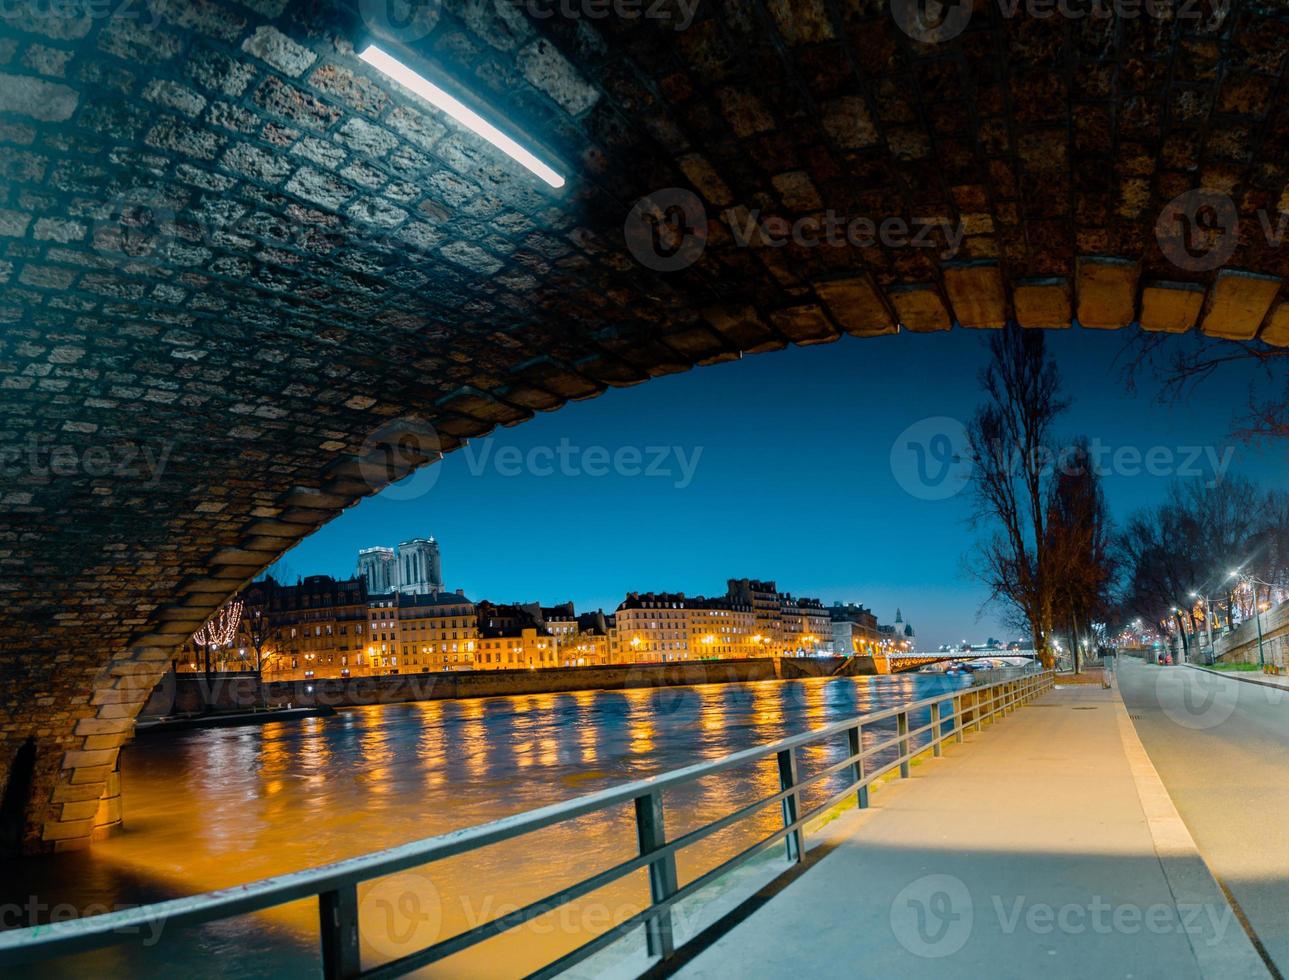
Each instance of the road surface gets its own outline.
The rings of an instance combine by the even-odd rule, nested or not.
[[[1187,667],[1160,667],[1121,657],[1119,680],[1123,698],[1147,752],[1209,867],[1237,903],[1269,958],[1282,976],[1289,976],[1289,693]]]

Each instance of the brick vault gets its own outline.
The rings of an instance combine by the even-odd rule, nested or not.
[[[113,769],[139,706],[180,642],[227,597],[295,542],[367,494],[462,441],[620,385],[762,351],[856,336],[1003,325],[1193,330],[1247,342],[1289,343],[1289,317],[1278,299],[1287,262],[1265,217],[1289,207],[1289,107],[1284,88],[1288,27],[1280,4],[1166,5],[1156,16],[1043,18],[979,0],[966,23],[921,40],[878,0],[713,0],[603,4],[456,0],[420,5],[273,0],[183,0],[70,6],[15,0],[0,15],[0,783],[31,785],[5,802],[29,851],[82,846],[120,818]],[[555,192],[357,59],[354,50],[372,39],[459,82],[531,139],[569,176]],[[1172,220],[1195,219],[1180,252],[1166,232]],[[836,217],[846,230],[819,244],[815,232]]]

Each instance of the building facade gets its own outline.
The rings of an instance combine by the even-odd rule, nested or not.
[[[879,651],[882,637],[875,614],[861,604],[839,602],[828,608],[833,639],[833,652],[840,656],[873,656]]]
[[[783,601],[774,580],[757,580],[744,578],[727,580],[727,599],[735,605],[749,607],[753,610],[755,621],[753,640],[757,656],[781,656],[786,647],[782,613]]]
[[[763,646],[760,642],[757,619],[753,607],[732,602],[727,598],[688,597],[681,593],[629,593],[614,614],[616,639],[613,645],[614,663],[678,662],[691,660],[747,658],[758,655]]]

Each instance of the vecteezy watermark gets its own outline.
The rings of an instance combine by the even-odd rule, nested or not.
[[[17,21],[30,23],[56,19],[74,21],[91,20],[130,19],[145,23],[152,28],[160,24],[160,4],[155,0],[0,0],[0,22]]]
[[[1032,468],[1043,474],[1073,474],[1082,466],[1083,450],[1087,452],[1087,466],[1098,476],[1206,479],[1209,488],[1220,485],[1234,458],[1235,446],[1198,445],[1112,446],[1095,437],[1084,447],[1073,445],[1058,447],[1039,447],[1029,452],[1018,446],[996,445],[988,448],[988,463],[1005,473],[1019,474]],[[899,486],[912,496],[925,500],[945,500],[962,491],[970,482],[979,460],[962,422],[951,417],[937,416],[920,420],[902,431],[893,443],[889,455],[891,472]]]
[[[1159,20],[1197,22],[1209,20],[1221,25],[1229,12],[1232,0],[995,0],[999,17],[1009,20],[1022,15],[1039,20],[1058,18],[1069,20],[1133,20],[1144,18]],[[970,0],[891,0],[892,17],[903,32],[915,41],[931,44],[943,43],[960,35],[970,23],[974,3]]]
[[[365,438],[359,452],[358,463],[363,480],[374,490],[383,492],[387,500],[416,500],[430,491],[439,479],[440,466],[431,464],[439,463],[443,458],[438,432],[429,421],[416,417],[403,417],[380,425]]]
[[[143,486],[155,487],[161,478],[174,448],[173,443],[162,443],[158,448],[129,441],[117,441],[98,445],[80,446],[54,442],[52,437],[38,434],[30,434],[25,442],[12,445],[0,445],[0,477],[11,478],[21,477],[56,478],[82,475],[94,478],[111,476],[127,479],[143,479]]]
[[[1185,935],[1207,946],[1219,945],[1234,920],[1234,911],[1225,903],[1155,903],[1147,905],[1113,902],[1100,895],[1091,895],[1085,900],[1055,904],[1021,895],[1006,896],[993,894],[987,905],[997,921],[988,927],[1008,937],[1021,933],[1043,936],[1059,933],[1065,935]],[[891,932],[903,948],[916,956],[935,959],[953,955],[965,947],[981,917],[964,881],[950,874],[929,874],[913,880],[897,894],[890,907]]]
[[[462,923],[466,931],[526,911],[513,927],[531,936],[564,935],[590,938],[637,913],[640,907],[632,903],[610,904],[602,901],[586,900],[561,903],[553,902],[538,913],[518,902],[499,902],[494,894],[467,894],[456,888],[459,911],[453,906],[445,907],[438,887],[430,876],[422,872],[402,872],[379,880],[360,890],[359,917],[361,941],[378,955],[391,959],[434,945],[445,929],[445,911],[451,915],[453,932]],[[702,909],[691,904],[672,907],[674,926],[684,934],[689,933],[692,917]]]
[[[364,943],[381,956],[392,958],[433,945],[441,933],[443,917],[442,902],[438,889],[429,875],[413,872],[402,872],[379,880],[368,888],[359,903],[360,934]]]
[[[1155,699],[1165,716],[1181,727],[1192,730],[1208,730],[1219,726],[1227,721],[1236,709],[1240,690],[1246,686],[1237,681],[1220,678],[1196,670],[1177,669],[1157,672],[1155,680]]]
[[[944,874],[929,874],[912,881],[897,894],[890,908],[890,924],[893,935],[904,948],[915,955],[926,958],[940,958],[960,951],[970,938],[974,921],[974,905],[965,883],[955,876]]]
[[[48,903],[31,894],[23,903],[13,902],[0,903],[0,931],[17,928],[34,928],[43,933],[54,934],[71,928],[70,924],[82,918],[126,911],[140,907],[135,905],[112,906],[102,903],[90,903],[81,907],[68,903]],[[159,943],[167,921],[166,917],[148,915],[116,927],[112,932],[121,936],[140,936],[140,946],[151,948]]]
[[[890,452],[890,465],[892,474],[901,488],[914,497],[925,500],[944,500],[956,495],[967,485],[974,468],[966,429],[961,421],[944,415],[922,419],[907,428],[895,439]]]
[[[552,476],[600,478],[611,475],[630,478],[670,479],[675,489],[686,489],[692,482],[703,451],[703,446],[686,447],[678,445],[622,446],[611,448],[601,445],[579,446],[562,437],[556,445],[532,446],[525,451],[515,446],[495,447],[492,439],[484,439],[466,446],[460,452],[472,476],[481,476],[488,472],[507,478],[526,476],[542,478]]]
[[[438,23],[441,6],[440,0],[359,0],[359,13],[366,27],[378,36],[407,43],[417,41],[429,35]]]
[[[790,219],[777,215],[767,215],[759,209],[728,209],[721,214],[737,247],[781,248],[790,244],[802,248],[832,247],[869,248],[881,246],[889,249],[922,248],[937,249],[941,259],[950,259],[960,251],[966,227],[941,217],[888,217],[879,221],[865,216],[846,216],[831,209]],[[638,199],[628,213],[624,226],[624,237],[631,254],[644,266],[658,272],[674,272],[691,266],[702,255],[708,240],[708,216],[698,194],[673,186]]]
[[[1162,210],[1155,224],[1156,239],[1164,256],[1179,269],[1194,272],[1210,271],[1220,267],[1230,260],[1241,239],[1241,225],[1239,213],[1234,200],[1223,192],[1206,188],[1197,188],[1176,196]],[[1280,211],[1273,217],[1266,209],[1258,209],[1256,213],[1260,231],[1266,244],[1272,248],[1279,248],[1289,232],[1289,212]]]
[[[490,436],[468,442],[449,458],[463,460],[470,477],[493,475],[503,478],[527,477],[587,477],[595,479],[609,476],[669,480],[676,490],[691,486],[703,453],[703,446],[661,445],[635,446],[578,445],[566,437],[553,444],[524,447],[501,444]],[[358,455],[358,469],[367,485],[393,500],[416,500],[433,490],[445,465],[439,435],[432,424],[420,418],[400,418],[383,424],[366,436]]]
[[[678,31],[685,31],[693,22],[700,0],[508,0],[534,20],[543,21],[556,16],[568,20],[586,19],[591,20],[603,20],[611,17],[623,20],[645,20],[669,23]]]
[[[753,209],[727,217],[736,242],[741,246],[782,247],[790,243],[805,248],[824,246],[870,248],[880,245],[889,248],[940,248],[940,259],[950,259],[958,253],[965,234],[965,226],[960,222],[955,225],[943,218],[924,217],[907,220],[898,216],[888,217],[879,222],[867,217],[846,217],[829,208],[821,215],[806,215],[791,221],[778,216],[763,217],[759,210]],[[943,231],[943,242],[934,235],[937,230]]]
[[[639,199],[629,211],[624,226],[624,236],[628,248],[637,261],[649,269],[660,272],[673,272],[689,267],[702,255],[707,243],[708,228],[706,211],[697,195],[681,188],[672,187],[660,190]]]

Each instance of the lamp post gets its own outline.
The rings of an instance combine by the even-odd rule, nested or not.
[[[1236,569],[1231,572],[1230,577],[1239,579],[1248,583],[1252,591],[1255,619],[1257,626],[1259,658],[1259,665],[1265,667],[1265,661],[1262,629],[1261,624],[1261,612],[1258,601],[1257,584],[1268,585],[1268,594],[1270,603],[1270,583],[1265,583],[1253,576]]]
[[[1206,628],[1205,630],[1207,649],[1207,662],[1212,662],[1213,655],[1212,621],[1211,604],[1209,598],[1195,591],[1190,592],[1191,597],[1202,601],[1204,605],[1205,624]]]

